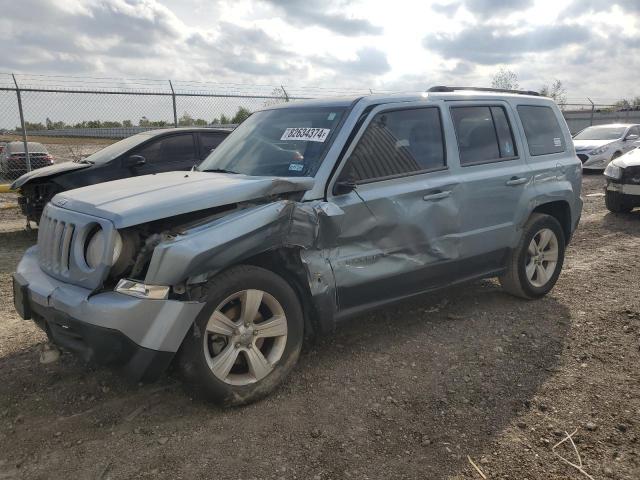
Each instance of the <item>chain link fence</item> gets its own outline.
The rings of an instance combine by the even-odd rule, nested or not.
[[[60,162],[78,160],[120,139],[151,129],[190,126],[233,128],[252,112],[270,105],[324,96],[363,94],[370,91],[312,88],[298,89],[275,85],[243,85],[161,80],[135,80],[104,78],[0,74],[0,150],[0,183],[10,182],[29,170]]]
[[[0,150],[0,183],[10,182],[29,170],[57,162],[78,160],[118,140],[149,129],[193,126],[233,128],[255,110],[281,103],[319,97],[370,94],[371,90],[352,90],[312,87],[298,88],[281,85],[250,85],[206,82],[57,76],[0,74]],[[582,103],[574,102],[561,105],[572,134],[590,125],[609,123],[640,123],[640,110],[621,111],[614,105],[602,102],[594,103],[589,100]]]

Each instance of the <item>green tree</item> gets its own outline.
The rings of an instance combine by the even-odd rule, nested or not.
[[[491,84],[492,88],[510,90],[516,90],[519,88],[519,84],[518,77],[516,73],[510,70],[506,70],[502,67],[493,75]]]
[[[555,79],[551,85],[543,85],[540,91],[540,95],[548,97],[553,99],[558,105],[562,110],[566,105],[566,89],[563,84],[561,80]]]
[[[181,126],[193,126],[194,124],[194,120],[189,113],[185,112],[178,120],[178,125]]]
[[[130,120],[123,120],[122,125],[123,127],[128,128],[132,127],[132,121]]]
[[[229,118],[224,114],[222,114],[220,118],[220,124],[222,125],[226,125],[231,123]]]
[[[251,115],[251,113],[247,108],[243,107],[239,107],[239,109],[231,120],[231,123],[235,124],[239,124],[243,122],[247,118]]]

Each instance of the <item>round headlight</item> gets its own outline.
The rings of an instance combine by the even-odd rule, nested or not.
[[[105,246],[105,233],[100,227],[89,239],[86,250],[85,257],[87,264],[90,268],[95,269],[100,263],[102,259]],[[115,235],[116,233],[114,248],[112,256],[112,261],[111,265],[115,264],[122,252],[123,243],[121,235],[116,230]]]

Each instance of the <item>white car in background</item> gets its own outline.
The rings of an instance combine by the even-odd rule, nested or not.
[[[573,137],[573,141],[577,155],[581,161],[585,170],[604,170],[609,163],[627,152],[640,146],[640,124],[610,124],[606,125],[591,126],[581,131]]]

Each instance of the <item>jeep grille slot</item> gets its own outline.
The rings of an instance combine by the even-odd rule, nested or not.
[[[40,264],[42,268],[51,272],[62,274],[68,273],[71,244],[75,227],[73,224],[47,216],[43,216],[40,223],[40,232],[38,241],[40,254]]]

